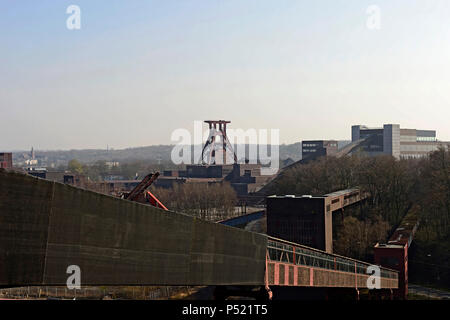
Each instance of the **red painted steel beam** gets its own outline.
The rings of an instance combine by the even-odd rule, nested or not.
[[[168,210],[150,191],[147,191],[146,193],[146,197],[150,204],[151,204],[156,207],[164,209],[164,210],[168,211]]]

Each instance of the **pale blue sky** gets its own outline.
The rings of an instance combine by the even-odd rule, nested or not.
[[[140,1],[62,0],[1,0],[0,8],[0,150],[39,149],[104,148],[108,145],[115,148],[171,143],[170,134],[177,128],[193,129],[193,120],[220,119],[232,120],[232,128],[280,128],[280,143],[291,143],[306,139],[350,139],[351,124],[380,126],[384,123],[400,123],[403,128],[436,129],[440,140],[450,140],[450,1],[412,0],[367,1],[363,0],[272,1],[264,0]],[[68,30],[66,9],[71,3],[81,7],[81,30]],[[368,5],[377,5],[381,10],[381,30],[375,31],[366,27]]]

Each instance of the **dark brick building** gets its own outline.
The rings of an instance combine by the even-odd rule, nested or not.
[[[271,196],[267,198],[267,234],[279,238],[330,252],[332,252],[332,218],[331,211],[326,212],[326,198],[322,197],[300,196],[287,195],[285,196]]]
[[[13,167],[12,162],[12,153],[0,153],[0,168],[10,169]]]
[[[367,197],[367,194],[362,193],[359,189],[346,189],[320,196],[303,195],[303,196],[288,195],[280,196],[270,196],[266,198],[267,208],[267,234],[271,236],[312,247],[332,253],[333,249],[332,242],[332,213],[359,202]]]

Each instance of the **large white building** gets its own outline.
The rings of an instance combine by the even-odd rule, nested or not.
[[[381,154],[388,154],[398,158],[415,158],[422,157],[433,151],[437,150],[441,146],[448,149],[450,145],[450,142],[438,141],[436,138],[436,131],[432,130],[402,129],[399,124],[386,124],[382,127],[376,128],[370,128],[363,125],[352,125],[352,143],[361,140],[360,145],[356,152],[361,152],[365,153],[369,156],[373,156]]]

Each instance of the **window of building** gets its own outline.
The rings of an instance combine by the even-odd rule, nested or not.
[[[416,141],[419,142],[434,142],[436,141],[436,137],[424,137],[418,136],[417,138],[416,136]]]

